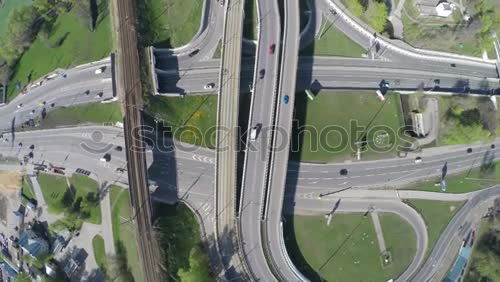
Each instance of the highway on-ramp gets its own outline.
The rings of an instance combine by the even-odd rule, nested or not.
[[[263,251],[263,242],[261,236],[261,222],[268,177],[270,145],[272,134],[271,129],[273,125],[274,109],[276,102],[277,82],[279,67],[280,41],[281,37],[279,9],[277,0],[258,0],[257,5],[258,23],[259,21],[256,61],[254,69],[250,113],[247,134],[247,146],[245,152],[239,212],[240,239],[244,258],[247,262],[253,280],[262,281],[269,281],[273,276],[266,262],[266,258]],[[255,129],[255,138],[250,137]],[[261,71],[265,71],[262,77]]]

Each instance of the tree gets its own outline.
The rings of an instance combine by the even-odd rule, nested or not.
[[[363,6],[359,0],[348,0],[347,3],[346,3],[350,11],[358,18],[362,16],[362,15],[365,11],[365,7]]]
[[[368,15],[370,25],[374,28],[376,32],[380,33],[384,31],[386,26],[388,14],[388,10],[386,5],[384,1],[379,2],[375,1],[371,1],[373,2],[369,5],[367,13]]]
[[[32,280],[30,276],[27,272],[19,272],[15,277],[13,281],[16,282],[31,282]]]
[[[213,281],[209,267],[208,259],[201,249],[197,244],[191,249],[189,259],[189,269],[180,268],[178,272],[178,275],[183,282]]]

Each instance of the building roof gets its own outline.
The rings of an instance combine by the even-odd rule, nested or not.
[[[21,235],[19,240],[19,244],[22,248],[25,251],[30,254],[30,255],[35,257],[44,254],[48,252],[48,243],[42,238],[41,238],[35,234],[32,230],[25,230]]]

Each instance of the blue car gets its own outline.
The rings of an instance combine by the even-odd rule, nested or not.
[[[285,95],[283,99],[284,104],[288,104],[289,100],[289,96],[287,95]]]

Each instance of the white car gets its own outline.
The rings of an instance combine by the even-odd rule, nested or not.
[[[423,163],[421,162],[423,161],[421,157],[416,157],[415,160],[415,164]]]
[[[17,106],[18,109],[22,108],[23,104],[20,104],[18,105]]]
[[[102,74],[104,72],[105,68],[106,67],[101,67],[95,70],[95,74]]]
[[[204,89],[208,90],[209,89],[213,89],[215,87],[215,83],[209,83],[205,85],[204,88]]]

